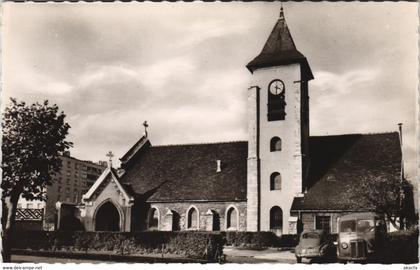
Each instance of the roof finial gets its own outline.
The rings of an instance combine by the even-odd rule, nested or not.
[[[284,19],[284,15],[282,1],[279,3],[281,3],[280,14],[280,19]]]
[[[147,121],[144,121],[143,125],[144,127],[144,135],[147,139],[148,134],[147,131],[148,124]]]

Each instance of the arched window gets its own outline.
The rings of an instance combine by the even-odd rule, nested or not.
[[[226,219],[227,217],[226,224],[226,228],[228,229],[235,230],[237,229],[238,221],[238,215],[237,211],[234,207],[230,207],[227,212],[227,214]]]
[[[199,225],[198,216],[198,211],[195,207],[191,207],[188,211],[187,218],[187,228],[190,229],[198,229],[198,223]]]
[[[148,225],[149,223],[149,229],[158,229],[159,227],[159,212],[157,208],[151,208],[149,214],[149,220]]]
[[[281,151],[282,145],[281,145],[282,143],[280,138],[278,137],[273,137],[270,142],[270,151],[272,152],[277,151]]]
[[[270,213],[270,229],[277,229],[281,230],[282,229],[283,221],[283,215],[281,207],[275,206],[271,208]]]
[[[275,172],[271,174],[270,179],[270,190],[281,190],[281,174],[277,172]]]

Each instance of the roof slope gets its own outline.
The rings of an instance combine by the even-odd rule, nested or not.
[[[305,56],[297,50],[287,25],[283,13],[282,9],[278,20],[259,55],[252,60],[246,67],[252,72],[258,68],[269,67],[294,63],[299,63],[302,65],[303,77],[304,80],[310,80],[314,78]]]
[[[292,206],[292,210],[361,210],[360,207],[356,207],[353,200],[354,195],[349,187],[356,185],[365,178],[369,180],[378,175],[385,175],[391,179],[397,180],[400,176],[401,162],[401,152],[399,138],[399,134],[395,131],[394,133],[372,134],[363,135],[359,134],[348,135],[313,137],[310,138],[310,165],[308,177],[308,191],[303,198],[295,198]],[[373,208],[366,202],[358,202],[367,207],[363,210],[368,210]]]
[[[132,192],[144,196],[147,201],[173,201],[196,200],[225,201],[246,200],[247,172],[247,156],[248,146],[247,142],[230,142],[222,143],[160,146],[150,146],[140,155],[136,156],[129,166],[125,168],[125,172],[120,179],[123,183],[131,185]],[[221,160],[222,168],[221,172],[216,172],[216,160]]]

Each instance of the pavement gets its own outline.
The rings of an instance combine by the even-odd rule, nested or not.
[[[296,259],[293,250],[289,249],[288,250],[284,250],[276,248],[269,248],[262,250],[250,250],[232,247],[224,247],[223,253],[226,255],[226,259],[227,263],[266,263],[264,262],[271,263],[296,263]]]
[[[69,258],[62,258],[50,257],[38,256],[22,255],[18,255],[12,254],[11,261],[12,259],[12,263],[50,263],[48,264],[55,263],[113,263],[112,261],[96,260],[79,259]]]
[[[19,263],[25,262],[40,263],[96,263],[103,262],[112,263],[117,261],[122,262],[158,263],[167,262],[180,262],[173,258],[165,258],[165,261],[159,260],[159,258],[131,256],[120,256],[112,255],[116,258],[101,258],[107,254],[69,254],[74,256],[67,257],[70,255],[68,254],[53,254],[56,256],[51,256],[51,254],[43,254],[47,252],[43,252],[33,253],[20,251],[22,252],[15,252],[12,256],[12,262]],[[223,253],[226,255],[226,263],[245,263],[249,264],[262,263],[282,263],[293,264],[297,262],[292,249],[285,250],[274,248],[269,248],[261,250],[253,250],[235,247],[224,247]]]

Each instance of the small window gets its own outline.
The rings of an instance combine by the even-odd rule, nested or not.
[[[327,177],[327,181],[335,181],[335,179],[334,175],[328,175]]]
[[[227,229],[236,230],[237,228],[237,222],[238,224],[237,217],[237,212],[234,207],[230,207],[227,213]]]
[[[281,174],[277,172],[275,172],[271,174],[270,179],[270,190],[281,190]]]
[[[316,218],[316,229],[320,229],[325,231],[325,232],[329,233],[331,232],[330,223],[331,217],[329,216],[321,216],[317,215]]]
[[[273,137],[270,142],[270,151],[273,152],[277,151],[281,151],[282,147],[282,143],[280,138],[278,137]]]
[[[193,206],[188,212],[188,221],[187,225],[188,229],[198,229],[198,212]]]

